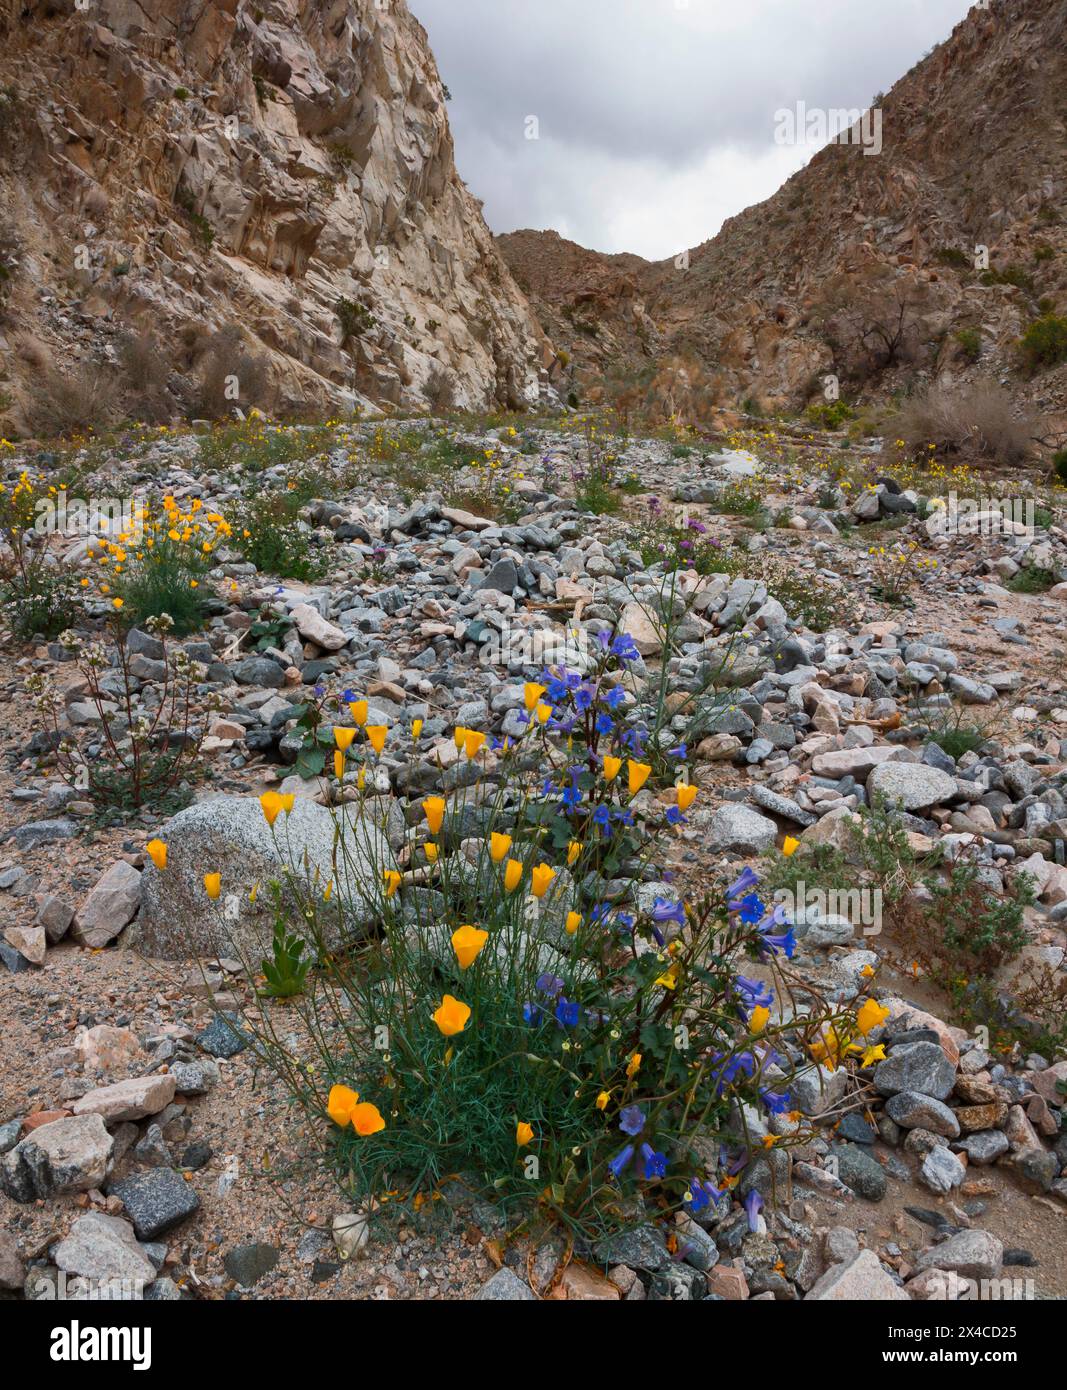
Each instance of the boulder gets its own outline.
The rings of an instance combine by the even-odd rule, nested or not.
[[[945,771],[925,764],[888,761],[873,768],[867,779],[867,792],[872,801],[878,796],[884,797],[889,803],[902,805],[905,811],[914,812],[926,810],[955,796],[957,792],[956,779]]]
[[[897,1284],[882,1266],[873,1251],[865,1249],[844,1262],[833,1266],[816,1282],[805,1296],[805,1301],[844,1301],[857,1302],[880,1301],[909,1301],[909,1295]]]
[[[84,1114],[59,1119],[35,1129],[0,1160],[0,1189],[16,1202],[25,1203],[63,1193],[86,1191],[101,1186],[113,1161],[114,1142],[99,1114]]]
[[[129,923],[137,911],[141,898],[141,873],[123,859],[113,863],[97,882],[76,914],[71,929],[71,935],[81,945],[93,948],[103,947],[116,937]]]
[[[393,865],[392,857],[379,830],[361,817],[358,807],[346,806],[333,811],[310,801],[298,800],[291,814],[278,817],[272,832],[255,797],[220,796],[180,811],[158,834],[168,845],[167,869],[145,868],[137,945],[147,956],[169,959],[214,955],[257,959],[263,953],[273,925],[268,883],[282,879],[290,867],[300,877],[318,875],[319,890],[333,879],[335,904],[343,904],[346,932],[358,933],[375,920],[378,910],[376,895],[383,868]],[[222,896],[212,903],[206,895],[202,876],[208,871],[221,874]],[[333,934],[340,939],[337,913],[329,914]],[[335,847],[335,827],[342,828],[343,851]],[[258,885],[255,903],[248,896]]]
[[[72,1108],[75,1115],[98,1114],[109,1122],[133,1121],[157,1114],[173,1100],[176,1088],[174,1075],[163,1073],[125,1080],[89,1091],[74,1103]]]

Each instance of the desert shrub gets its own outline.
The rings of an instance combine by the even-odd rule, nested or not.
[[[194,729],[191,717],[193,688],[205,676],[204,667],[167,642],[172,626],[166,614],[146,620],[145,630],[162,644],[166,676],[159,686],[160,698],[154,708],[143,705],[134,694],[140,683],[131,675],[126,615],[117,609],[109,622],[106,641],[88,641],[74,630],[63,633],[60,641],[72,651],[79,671],[87,683],[86,699],[96,706],[97,721],[86,730],[61,728],[62,697],[48,677],[36,673],[27,683],[27,689],[57,743],[57,769],[73,788],[89,795],[101,810],[118,813],[148,807],[166,812],[187,799],[178,785],[196,768],[202,736]]]
[[[328,567],[327,555],[314,545],[309,530],[300,523],[300,498],[285,490],[270,490],[246,502],[234,512],[232,520],[233,543],[244,559],[253,563],[260,572],[285,578],[307,581],[323,577]]]
[[[41,476],[34,477],[25,469],[15,479],[0,485],[0,599],[13,634],[26,641],[37,635],[52,637],[75,622],[79,611],[79,587],[72,571],[64,567],[51,550],[51,532],[39,527],[41,502],[49,502],[56,489]]]
[[[345,347],[352,339],[361,337],[375,327],[376,319],[366,306],[342,296],[336,301],[335,312],[341,331],[341,347]]]
[[[1057,583],[1056,573],[1041,566],[1026,566],[1006,582],[1006,587],[1012,592],[1020,594],[1039,594],[1047,591]]]
[[[1055,366],[1067,360],[1067,318],[1052,313],[1048,313],[1030,325],[1022,337],[1020,347],[1024,362],[1029,369],[1036,370]]]
[[[957,331],[954,336],[961,353],[966,359],[972,362],[976,362],[980,359],[982,351],[982,339],[979,330],[972,328],[964,328]]]
[[[169,619],[169,629],[181,636],[203,625],[211,595],[205,580],[213,567],[215,547],[230,535],[230,525],[219,513],[205,511],[197,498],[184,508],[168,495],[159,502],[138,509],[130,533],[120,533],[115,540],[105,537],[94,538],[89,561],[97,566],[99,592],[121,608],[129,622],[143,625],[148,619],[166,615]]]
[[[43,363],[35,374],[30,388],[27,415],[33,433],[43,438],[66,437],[78,432],[103,430],[116,419],[120,391],[120,383],[115,368],[106,364],[85,362],[74,365],[66,374],[50,363]]]
[[[449,373],[442,368],[433,368],[425,386],[424,395],[432,413],[436,415],[446,415],[455,408],[456,401],[454,381]]]
[[[1067,449],[1061,449],[1054,454],[1052,458],[1052,469],[1056,477],[1067,486]]]
[[[198,366],[199,389],[194,412],[202,418],[216,420],[231,416],[236,405],[246,411],[264,401],[268,382],[266,358],[245,349],[242,331],[232,324],[211,334],[202,349]]]
[[[820,400],[809,403],[805,412],[808,419],[816,428],[833,431],[839,429],[852,415],[851,409],[844,400],[839,399],[835,401]]]
[[[170,419],[174,410],[174,401],[168,389],[169,366],[159,346],[158,341],[149,328],[136,332],[125,332],[119,336],[117,350],[127,400],[132,416],[153,423],[162,423]]]
[[[956,391],[937,385],[909,398],[890,425],[913,456],[928,455],[932,444],[938,457],[1010,465],[1024,464],[1031,452],[1032,424],[1028,419],[1015,417],[1010,394],[996,383],[979,383]]]
[[[972,258],[958,248],[954,247],[939,248],[935,255],[937,260],[942,264],[958,270],[970,270],[973,264]]]
[[[851,1067],[871,1060],[865,1034],[886,1012],[857,998],[840,1007],[817,1004],[803,1017],[777,1005],[794,939],[782,913],[763,902],[752,871],[690,903],[672,895],[641,903],[607,888],[629,862],[654,863],[661,838],[683,823],[696,792],[683,784],[660,799],[641,795],[653,769],[641,759],[641,729],[628,725],[612,692],[636,653],[630,638],[605,633],[587,675],[559,667],[526,686],[527,733],[492,750],[480,731],[455,730],[463,774],[452,795],[426,795],[408,852],[400,863],[359,833],[376,815],[375,777],[398,731],[365,724],[367,706],[345,691],[337,702],[332,786],[354,798],[337,818],[335,873],[328,883],[285,857],[287,798],[268,792],[260,800],[288,868],[278,882],[315,965],[290,993],[283,1021],[266,998],[250,1003],[243,1021],[260,1059],[286,1079],[299,1118],[344,1194],[373,1220],[419,1213],[452,1175],[499,1208],[509,1229],[562,1227],[582,1255],[608,1259],[607,1240],[624,1230],[723,1201],[746,1162],[766,1146],[745,1117],[762,1112],[785,1147],[811,1134],[810,1125],[774,1126],[774,1117],[791,1109],[791,1080],[823,1059]],[[351,932],[354,882],[372,905],[372,930],[361,942]],[[204,888],[222,913],[227,885],[209,873]],[[770,1194],[757,1190],[745,1199],[751,1221]],[[749,960],[763,963],[766,984],[744,974]],[[471,839],[470,811],[477,807],[479,839]]]

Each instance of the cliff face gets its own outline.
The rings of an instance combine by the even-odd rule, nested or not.
[[[860,145],[829,144],[771,198],[728,221],[717,236],[690,252],[688,268],[583,253],[549,233],[523,232],[499,239],[506,258],[537,304],[552,290],[553,337],[595,376],[603,371],[603,350],[630,371],[667,355],[714,375],[721,400],[735,402],[752,395],[774,409],[801,405],[821,375],[834,371],[856,389],[883,392],[932,376],[1006,375],[1047,410],[1067,409],[1067,369],[1059,368],[1030,380],[1021,375],[1015,346],[1022,331],[1049,308],[1067,314],[1067,9],[1062,0],[992,0],[987,9],[975,8],[953,33],[881,99],[882,153],[869,157]],[[890,355],[869,330],[886,326],[904,304],[907,332]],[[653,327],[642,324],[619,307],[637,303]],[[978,246],[989,248],[989,274],[974,263]]]
[[[267,360],[270,404],[283,407],[368,400],[415,408],[431,397],[474,408],[535,403],[547,353],[541,329],[497,252],[480,210],[456,172],[442,85],[423,29],[399,0],[95,0],[0,0],[0,84],[7,89],[7,118],[0,133],[1,229],[19,249],[1,329],[9,349],[28,336],[60,366],[108,350],[108,335],[121,325],[157,333],[171,368],[193,372],[206,331],[239,328],[243,350]],[[7,392],[19,396],[19,353],[9,352]]]

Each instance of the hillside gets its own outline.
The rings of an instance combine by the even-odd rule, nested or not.
[[[522,232],[498,238],[504,257],[551,323],[553,334],[588,383],[614,362],[616,377],[661,375],[663,355],[708,376],[712,398],[734,404],[749,398],[769,409],[803,405],[824,373],[836,370],[849,390],[882,393],[938,375],[1014,377],[1022,393],[1047,412],[1064,410],[1067,376],[1063,369],[1023,381],[1015,347],[1022,332],[1045,311],[1067,307],[1067,231],[1063,219],[1067,176],[1067,11],[1059,0],[994,0],[988,10],[976,10],[882,99],[883,150],[869,157],[858,144],[829,144],[771,198],[729,220],[715,237],[690,252],[689,268],[580,251],[551,233]],[[902,313],[904,330],[888,348],[880,331]],[[977,247],[989,247],[989,273],[974,267]]]
[[[100,0],[89,9],[47,0],[0,4],[0,195],[0,245],[8,271],[0,330],[8,380],[1,383],[9,428],[49,369],[84,383],[83,363],[95,363],[89,384],[107,381],[109,364],[143,379],[142,392],[163,418],[172,406],[195,409],[205,373],[246,375],[240,402],[292,409],[368,401],[415,407],[428,399],[482,408],[536,401],[543,348],[540,330],[494,247],[481,212],[457,174],[441,82],[423,30],[402,2],[380,7],[371,0],[206,0]]]

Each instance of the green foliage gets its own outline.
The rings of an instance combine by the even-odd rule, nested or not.
[[[1006,587],[1013,593],[1030,595],[1044,593],[1056,584],[1057,576],[1053,571],[1037,566],[1030,566],[1022,569],[1006,583]]]
[[[978,329],[968,327],[959,330],[953,335],[964,357],[971,362],[976,362],[980,359],[982,351],[982,338]]]
[[[22,640],[29,640],[38,634],[49,639],[77,622],[80,613],[79,590],[76,578],[69,570],[34,560],[24,570],[12,572],[0,582],[0,600],[15,636]]]
[[[307,975],[311,965],[311,959],[302,959],[306,944],[300,936],[287,931],[281,894],[275,889],[277,915],[272,942],[272,959],[262,959],[261,969],[266,981],[265,988],[260,992],[262,997],[281,999],[293,998],[303,993]]]
[[[851,409],[843,399],[832,401],[821,400],[810,402],[805,411],[808,420],[817,428],[830,431],[839,430],[843,424],[851,418],[853,413]]]
[[[1067,318],[1050,313],[1031,324],[1024,334],[1020,344],[1024,361],[1031,370],[1056,366],[1067,359]]]
[[[958,248],[954,247],[939,248],[935,255],[939,262],[954,269],[963,270],[970,270],[973,266],[972,258]]]
[[[254,500],[244,503],[233,517],[233,542],[244,559],[254,564],[261,573],[305,582],[322,578],[328,570],[328,554],[313,543],[311,533],[301,524],[299,498],[286,491],[273,490],[257,494]]]
[[[354,338],[362,337],[374,327],[376,322],[374,315],[362,304],[342,296],[336,301],[335,312],[341,331],[341,347],[345,346]]]
[[[1067,449],[1061,449],[1054,454],[1051,461],[1053,471],[1058,479],[1067,486]]]

